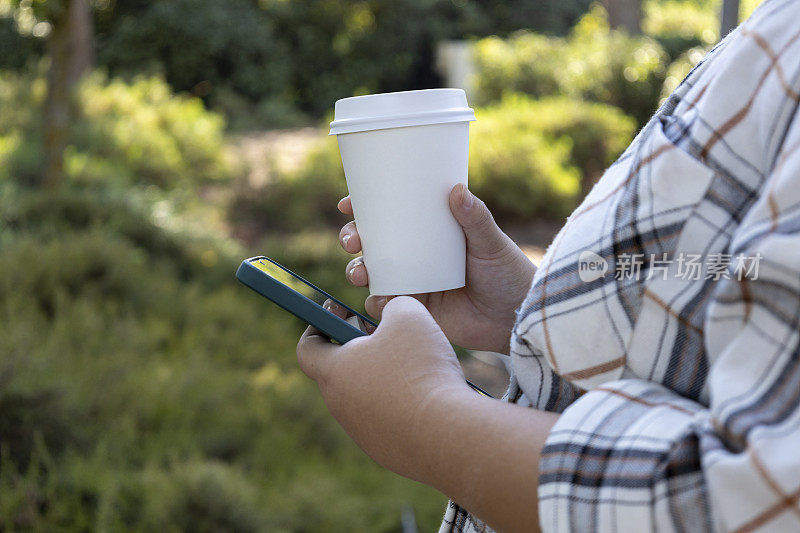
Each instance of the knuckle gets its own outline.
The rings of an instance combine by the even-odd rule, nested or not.
[[[299,368],[305,375],[310,377],[308,365],[306,358],[303,352],[302,340],[297,347],[296,354]]]
[[[473,223],[477,226],[490,225],[495,223],[493,217],[483,201],[479,199],[475,199],[477,209],[474,210],[476,214]]]

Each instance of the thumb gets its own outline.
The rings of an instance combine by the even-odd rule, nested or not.
[[[385,305],[379,326],[385,322],[388,324],[400,321],[411,320],[415,319],[422,320],[433,320],[427,308],[414,297],[405,295],[392,297]]]
[[[375,332],[368,338],[389,335],[397,343],[410,342],[408,338],[418,343],[423,337],[425,345],[431,348],[439,348],[442,353],[454,353],[448,340],[438,324],[424,305],[414,297],[408,296],[397,296],[389,300],[383,310],[382,318]]]
[[[459,183],[451,191],[449,199],[451,212],[462,227],[466,237],[468,253],[484,259],[490,259],[502,254],[512,242],[508,236],[498,227],[485,203],[472,194],[464,184]]]
[[[389,332],[397,330],[407,331],[414,328],[422,328],[422,329],[441,332],[441,330],[426,307],[416,298],[409,296],[395,296],[387,302],[382,312],[381,320],[375,333],[380,333]]]

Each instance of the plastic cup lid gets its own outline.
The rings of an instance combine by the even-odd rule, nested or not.
[[[331,128],[329,135],[334,135],[374,130],[475,120],[474,111],[468,105],[465,92],[461,89],[443,88],[367,95],[346,98],[336,101],[334,121],[330,123]]]

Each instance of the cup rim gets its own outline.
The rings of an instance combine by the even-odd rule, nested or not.
[[[337,101],[334,120],[330,124],[330,135],[335,135],[385,129],[457,122],[467,122],[476,120],[473,109],[468,106],[465,93],[462,89],[440,88],[366,95],[345,98]],[[411,112],[386,112],[381,107],[396,108],[407,106],[415,110]],[[363,115],[351,116],[354,112],[353,105],[362,102]],[[435,94],[437,99],[430,103],[430,97]]]

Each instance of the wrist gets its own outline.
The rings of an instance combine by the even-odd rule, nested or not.
[[[454,416],[463,416],[458,413],[467,413],[476,408],[476,399],[486,398],[477,394],[463,381],[463,386],[460,384],[433,392],[425,400],[425,404],[418,408],[418,414],[415,418],[415,424],[410,428],[414,436],[410,453],[412,457],[409,472],[397,472],[400,474],[435,488],[447,494],[444,490],[446,479],[454,474],[449,467],[452,463],[452,451],[454,444],[452,438],[456,436],[451,430]]]
[[[512,404],[478,395],[470,391],[468,395],[445,395],[431,412],[431,422],[435,423],[419,451],[429,453],[421,463],[418,480],[435,488],[498,530],[507,531],[531,531],[532,524],[538,523],[538,501],[537,497],[540,454],[552,427],[558,419],[558,415]]]

